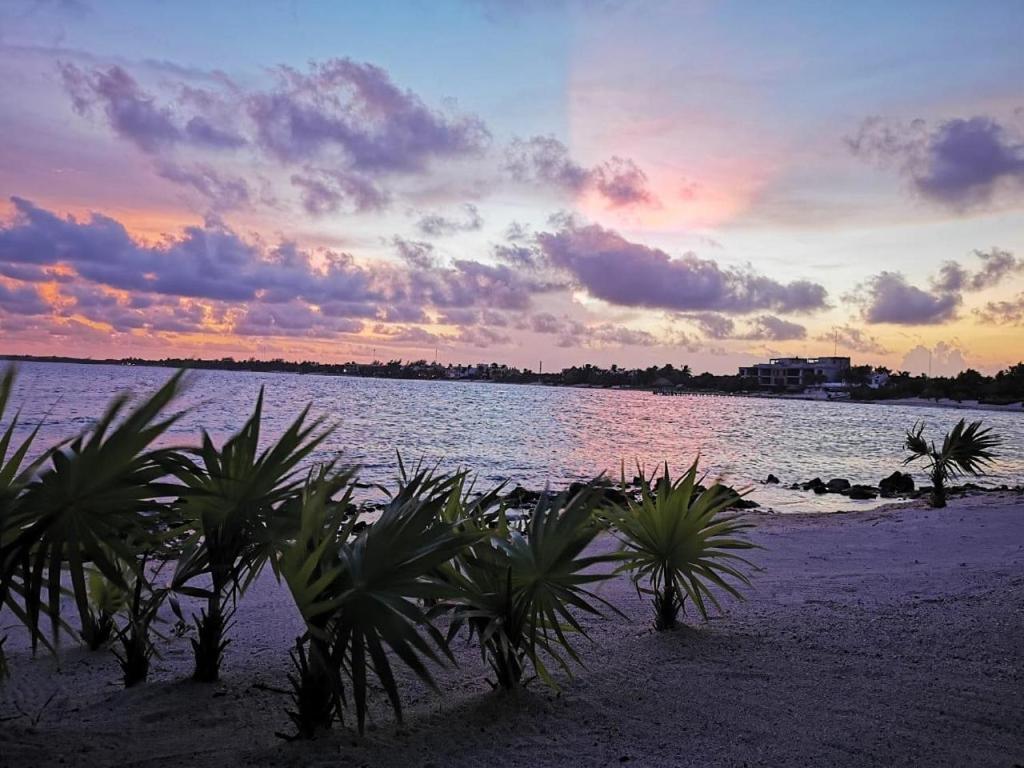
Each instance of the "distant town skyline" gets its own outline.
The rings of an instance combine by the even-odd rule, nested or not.
[[[522,368],[553,370],[586,363],[643,367],[672,361],[720,374],[773,357],[841,355],[899,370],[949,375],[969,366],[991,374],[1024,356],[1024,59],[1018,50],[1024,3],[753,4],[622,0],[511,3],[494,0],[368,4],[251,2],[140,4],[119,0],[12,0],[0,8],[0,128],[0,353],[105,357],[228,356],[342,361],[399,358],[465,363],[492,360]]]

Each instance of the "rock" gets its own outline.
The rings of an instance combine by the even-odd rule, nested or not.
[[[883,479],[879,483],[879,490],[883,496],[892,496],[913,493],[915,489],[915,484],[913,478],[910,474],[898,471],[894,471],[891,475]]]
[[[850,489],[851,485],[850,481],[844,478],[833,478],[826,485],[828,492],[835,493],[841,493]]]
[[[825,492],[825,485],[820,478],[817,477],[800,485],[803,490],[817,490],[815,489],[820,488],[824,489],[820,492]]]
[[[759,508],[760,504],[752,500],[744,498],[737,498],[729,507],[733,509],[748,509]]]
[[[513,507],[518,507],[533,506],[539,501],[541,496],[540,492],[528,490],[518,485],[504,497],[506,502]]]
[[[780,480],[773,474],[769,474],[763,483],[768,484],[779,484]]]
[[[854,500],[867,500],[876,498],[878,496],[878,492],[873,488],[869,486],[859,485],[853,485],[845,491],[843,494]]]

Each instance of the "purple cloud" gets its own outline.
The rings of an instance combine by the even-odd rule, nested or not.
[[[257,140],[265,150],[282,161],[307,161],[340,152],[349,168],[361,172],[406,173],[423,171],[430,160],[477,154],[486,148],[491,136],[482,121],[474,116],[452,116],[430,109],[411,91],[399,89],[381,67],[344,58],[311,64],[308,74],[283,66],[277,69],[278,85],[274,90],[249,94],[245,103],[255,127]]]
[[[856,155],[874,160],[884,165],[894,164],[909,178],[914,189],[924,197],[956,209],[963,209],[987,203],[999,187],[1003,184],[1021,186],[1024,182],[1024,143],[996,120],[982,115],[966,119],[950,119],[931,130],[923,120],[916,120],[908,125],[893,124],[876,117],[865,120],[856,136],[847,139],[847,144]]]
[[[973,272],[956,261],[948,261],[943,264],[938,275],[931,282],[936,291],[945,292],[978,291],[999,285],[1004,279],[1024,270],[1024,261],[1018,260],[1011,252],[994,247],[989,252],[975,250],[974,254],[981,262],[981,268]]]
[[[845,325],[834,328],[828,333],[823,333],[815,337],[816,341],[836,344],[844,349],[863,353],[886,354],[890,351],[880,343],[877,338],[856,327]]]
[[[982,308],[975,310],[975,315],[983,322],[998,325],[1009,325],[1024,326],[1024,291],[1011,300],[987,302]]]
[[[679,258],[672,258],[662,250],[631,242],[615,232],[596,225],[580,226],[569,221],[559,232],[537,234],[537,241],[551,267],[568,272],[578,284],[594,296],[613,304],[684,312],[709,310],[732,313],[744,313],[768,309],[786,312],[814,311],[826,307],[826,291],[821,285],[807,281],[796,281],[785,284],[749,271],[720,267],[716,262],[688,253]]]
[[[929,292],[909,284],[901,273],[884,271],[872,277],[856,292],[847,298],[861,305],[861,313],[864,320],[872,324],[885,323],[904,325],[926,325],[939,324],[955,318],[962,297],[957,293]]]
[[[632,160],[616,157],[594,168],[586,168],[571,159],[567,146],[552,136],[534,136],[527,140],[515,138],[506,149],[504,169],[515,181],[552,186],[576,194],[592,188],[599,192],[613,207],[655,202],[647,187],[648,180],[646,175]]]
[[[422,216],[416,225],[420,233],[429,237],[439,237],[454,234],[458,232],[479,231],[483,225],[483,219],[477,207],[469,202],[462,206],[463,217],[458,219],[445,217],[437,214],[430,214]]]

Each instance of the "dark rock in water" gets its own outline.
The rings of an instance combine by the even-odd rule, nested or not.
[[[786,487],[790,490],[800,490],[802,486],[798,483],[794,483]]]
[[[759,508],[760,504],[755,501],[744,498],[737,498],[730,506],[731,509],[748,509]]]
[[[859,485],[853,485],[844,492],[845,495],[854,500],[867,500],[876,498],[878,495],[877,490],[869,486]]]
[[[879,483],[879,490],[883,496],[892,496],[913,493],[915,489],[915,484],[913,478],[910,474],[898,471],[894,471],[891,475],[883,479]]]
[[[533,506],[540,500],[541,496],[540,492],[528,490],[518,485],[504,497],[506,503],[513,507]]]
[[[780,480],[773,474],[769,474],[763,483],[768,484],[779,484]]]
[[[826,485],[827,492],[836,493],[840,493],[848,490],[852,487],[850,481],[844,478],[836,478],[830,480]]]
[[[595,490],[595,495],[601,500],[607,503],[619,505],[624,505],[628,502],[625,495],[620,489],[607,485],[601,484],[590,486]],[[580,482],[572,482],[568,488],[568,492],[570,496],[574,496],[588,487],[588,484]]]
[[[814,485],[811,489],[815,494],[819,495],[823,495],[829,493],[827,486],[823,484],[818,485]]]
[[[800,485],[803,490],[814,490],[818,493],[817,489],[821,488],[821,493],[826,492],[826,487],[824,483],[820,478],[817,477]]]

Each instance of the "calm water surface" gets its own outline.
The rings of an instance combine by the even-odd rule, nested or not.
[[[1024,414],[878,405],[708,396],[656,397],[647,392],[450,382],[410,381],[218,371],[196,372],[180,406],[190,409],[164,442],[192,445],[201,426],[219,442],[237,430],[251,411],[260,386],[266,386],[265,436],[277,436],[308,402],[313,412],[339,425],[316,458],[327,459],[340,452],[346,460],[362,465],[367,481],[389,481],[396,475],[396,450],[408,461],[420,458],[473,470],[486,485],[505,480],[531,488],[556,487],[607,470],[617,479],[623,459],[630,476],[637,459],[649,468],[665,461],[677,471],[700,452],[703,466],[732,483],[755,486],[751,498],[778,511],[825,511],[872,504],[761,485],[759,481],[772,472],[785,483],[837,476],[872,485],[901,465],[903,435],[917,420],[925,420],[928,434],[939,437],[960,418],[982,419],[1006,440],[999,462],[985,483],[1024,483]],[[149,393],[172,373],[162,368],[30,363],[21,365],[15,399],[27,424],[41,423],[42,442],[60,440],[86,428],[116,392]]]

